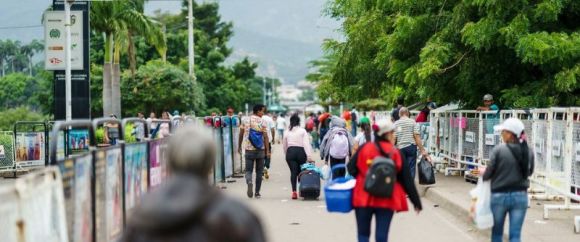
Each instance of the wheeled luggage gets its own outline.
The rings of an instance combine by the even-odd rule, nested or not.
[[[321,185],[320,181],[321,177],[316,171],[310,170],[305,170],[300,173],[298,177],[299,187],[299,196],[305,199],[317,199],[320,195]]]

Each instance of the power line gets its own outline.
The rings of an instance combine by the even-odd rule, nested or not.
[[[35,28],[39,28],[44,26],[42,25],[30,25],[28,26],[0,26],[0,30],[7,29],[20,29]]]

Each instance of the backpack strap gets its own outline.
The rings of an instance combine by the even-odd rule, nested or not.
[[[521,172],[524,177],[524,178],[528,178],[526,176],[528,172],[529,171],[524,170],[526,168],[522,167],[523,161],[521,160],[521,156],[518,156],[514,150],[508,145],[506,143],[506,145],[508,149],[514,157],[515,158],[517,162]],[[528,169],[529,170],[529,166]]]

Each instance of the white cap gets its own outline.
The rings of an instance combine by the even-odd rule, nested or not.
[[[486,94],[485,96],[484,94],[483,100],[486,101],[493,101],[493,96],[490,94]]]
[[[393,122],[389,120],[380,120],[375,123],[376,128],[375,129],[375,133],[379,136],[381,136],[385,134],[394,130],[395,130],[395,126]]]
[[[497,131],[501,131],[505,130],[510,132],[516,135],[519,139],[521,135],[525,128],[524,124],[519,119],[515,118],[510,118],[506,120],[502,123],[502,124],[494,126],[494,130]]]

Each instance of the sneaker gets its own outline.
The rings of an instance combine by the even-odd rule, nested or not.
[[[247,183],[247,196],[250,198],[254,197],[253,196],[253,186],[250,182],[248,185]]]
[[[261,194],[259,193],[255,193],[255,197],[256,199],[260,199],[261,198]]]
[[[269,173],[267,168],[265,169],[264,170],[264,174],[263,174],[265,179],[269,179]]]
[[[295,200],[298,198],[297,192],[292,192],[292,199]]]

